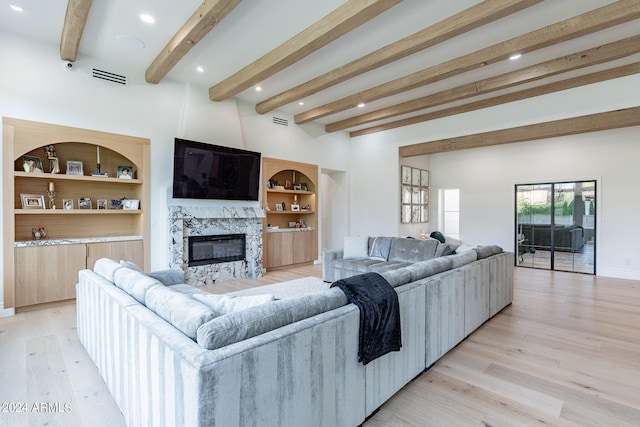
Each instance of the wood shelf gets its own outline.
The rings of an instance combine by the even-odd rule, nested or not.
[[[114,215],[138,215],[143,213],[141,209],[134,210],[112,209],[101,210],[95,209],[74,209],[70,210],[60,209],[15,209],[14,212],[17,215]]]
[[[280,211],[276,210],[274,211],[268,211],[269,216],[270,215],[272,214],[277,215],[292,214],[296,215],[297,214],[314,214],[317,212],[313,211],[296,211],[288,210]]]
[[[149,177],[150,139],[3,117],[2,168],[3,172],[4,274],[4,307],[21,307],[74,298],[78,271],[84,268],[92,268],[97,258],[127,259],[141,266],[146,272],[150,267]],[[139,210],[99,209],[94,205],[92,209],[61,209],[65,199],[75,202],[89,196],[94,204],[96,200],[139,200]],[[49,202],[47,192],[50,182],[55,183],[57,209],[23,209],[22,194],[44,197],[45,208]],[[47,228],[47,244],[16,246],[16,242],[29,242],[35,228]],[[27,172],[22,168],[26,157],[39,159],[42,173]],[[46,147],[53,144],[61,173],[50,173],[52,167]],[[70,161],[83,163],[83,175],[66,175],[66,169]],[[99,152],[102,172],[108,173],[109,177],[91,175]],[[116,171],[125,166],[132,172],[133,179],[119,179]],[[119,236],[142,236],[138,241],[120,241]]]
[[[288,194],[307,195],[313,195],[316,193],[312,191],[296,190],[291,190],[283,189],[285,190],[279,189],[267,189],[268,194],[269,193],[284,193]]]
[[[263,206],[267,208],[263,232],[263,252],[264,266],[269,269],[311,262],[317,259],[318,253],[318,245],[317,230],[318,220],[317,215],[318,203],[317,199],[318,165],[268,158],[263,158]],[[309,210],[290,210],[293,204],[309,208]],[[307,226],[302,230],[290,227],[292,222]],[[293,190],[292,186],[301,185],[308,190]],[[278,233],[267,229],[268,225],[278,228]],[[284,184],[290,188],[275,188],[276,182],[280,186]],[[277,210],[277,206],[284,203],[285,210]],[[266,183],[271,183],[272,187],[268,188]]]
[[[143,181],[139,179],[122,179],[111,177],[102,177],[87,175],[70,175],[62,174],[40,173],[32,173],[20,171],[14,171],[14,176],[16,177],[32,179],[57,180],[83,181],[90,182],[106,182],[111,183],[126,184],[130,185],[135,184],[141,185]]]

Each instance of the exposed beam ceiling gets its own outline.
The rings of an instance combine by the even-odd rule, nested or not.
[[[640,62],[631,64],[560,81],[483,100],[457,106],[419,115],[404,119],[350,132],[350,137],[355,137],[382,131],[401,127],[476,110],[529,98],[572,88],[630,75],[640,73]]]
[[[95,66],[128,77],[129,84],[185,81],[216,100],[233,97],[265,114],[276,110],[302,124],[312,121],[325,127],[325,131],[346,131],[354,137],[499,105],[639,73],[640,0],[456,0],[286,0],[263,2],[244,2],[240,0],[157,0],[141,10],[125,0],[94,2],[90,0],[71,0],[25,5],[25,13],[12,12],[0,14],[0,31],[60,46],[60,58],[74,62],[74,71]],[[155,24],[142,23],[139,15],[142,11],[156,16]],[[513,52],[524,54],[518,61],[506,60]],[[259,83],[262,92],[253,89]],[[352,108],[363,102],[363,108]]]
[[[256,112],[263,114],[282,106],[321,91],[351,78],[400,59],[487,24],[541,2],[543,0],[487,0],[462,11],[422,30],[386,46],[295,87],[257,104]]]
[[[640,106],[619,110],[541,123],[482,133],[427,142],[400,147],[399,152],[400,157],[408,157],[467,149],[484,147],[503,144],[536,140],[605,130],[633,126],[640,126]]]
[[[403,0],[350,0],[331,13],[278,47],[221,82],[209,88],[209,96],[211,100],[219,101],[229,98],[275,74],[298,61],[390,8]]]
[[[531,32],[426,69],[421,70],[391,81],[345,97],[316,108],[295,115],[295,122],[301,124],[355,107],[360,103],[365,103],[406,91],[431,83],[474,69],[507,59],[513,52],[526,53],[610,27],[640,18],[640,2],[636,0],[628,0],[615,3],[555,24]]]
[[[570,71],[579,69],[628,56],[640,52],[640,35],[551,60],[519,70],[470,83],[427,96],[338,122],[326,125],[326,131],[331,132],[350,128],[359,125],[397,116],[463,99],[520,85]]]
[[[206,35],[226,16],[239,4],[241,0],[213,0],[203,2],[202,4],[179,30],[146,70],[145,75],[145,80],[149,83],[159,83],[170,70]]]
[[[62,60],[74,62],[76,59],[80,43],[82,36],[92,3],[92,0],[69,0],[67,6],[60,44],[60,56]]]

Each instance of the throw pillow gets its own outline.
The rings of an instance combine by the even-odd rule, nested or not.
[[[243,310],[269,302],[274,300],[274,296],[270,294],[263,294],[247,296],[238,296],[234,297],[225,295],[211,294],[192,294],[193,298],[209,306],[218,314],[222,315]]]
[[[375,237],[374,241],[369,254],[369,258],[378,260],[387,261],[389,256],[392,238],[390,237]]]
[[[434,238],[438,240],[442,243],[445,243],[446,240],[444,236],[441,232],[437,231],[435,231],[430,234],[430,237]]]
[[[344,251],[343,258],[368,258],[368,246],[369,236],[344,236]]]

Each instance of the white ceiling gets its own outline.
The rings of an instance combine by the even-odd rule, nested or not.
[[[244,0],[215,27],[164,78],[203,85],[204,90],[226,78],[319,20],[342,4],[344,0]],[[126,75],[133,81],[144,82],[144,72],[171,38],[200,5],[202,0],[94,0],[80,45],[77,61],[78,66],[98,66],[106,70]],[[259,92],[252,88],[242,92],[236,97],[254,104],[409,35],[478,3],[478,0],[404,0],[399,4],[286,69],[263,81]],[[304,107],[295,102],[278,109],[293,115],[382,83],[492,45],[614,2],[610,0],[547,0],[541,3],[408,57],[364,74],[304,99]],[[530,53],[515,61],[503,61],[432,84],[373,102],[360,109],[356,108],[316,120],[321,123],[329,123],[428,94],[598,46],[640,33],[638,20]],[[0,29],[47,43],[58,49],[67,5],[67,0],[0,0]],[[638,61],[638,54],[612,63],[588,68],[571,74],[580,75],[596,70]],[[143,12],[153,15],[157,21],[153,24],[144,24],[139,17]],[[19,5],[25,10],[21,13],[11,11],[9,4]],[[543,83],[564,79],[567,75],[544,79]],[[131,46],[130,40],[143,42],[144,47]],[[205,68],[203,73],[196,71],[197,66]]]

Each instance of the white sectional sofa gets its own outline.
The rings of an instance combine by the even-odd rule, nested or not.
[[[129,426],[355,426],[360,424],[391,396],[493,315],[512,302],[514,254],[503,252],[495,247],[483,247],[469,254],[436,258],[381,273],[397,292],[400,305],[402,348],[363,365],[357,361],[358,345],[359,310],[336,288],[327,289],[276,300],[245,310],[214,317],[191,294],[204,292],[185,284],[174,284],[175,277],[165,283],[107,259],[99,260],[93,270],[81,270],[77,287],[78,335],[122,411]],[[260,289],[268,294],[269,285]]]

